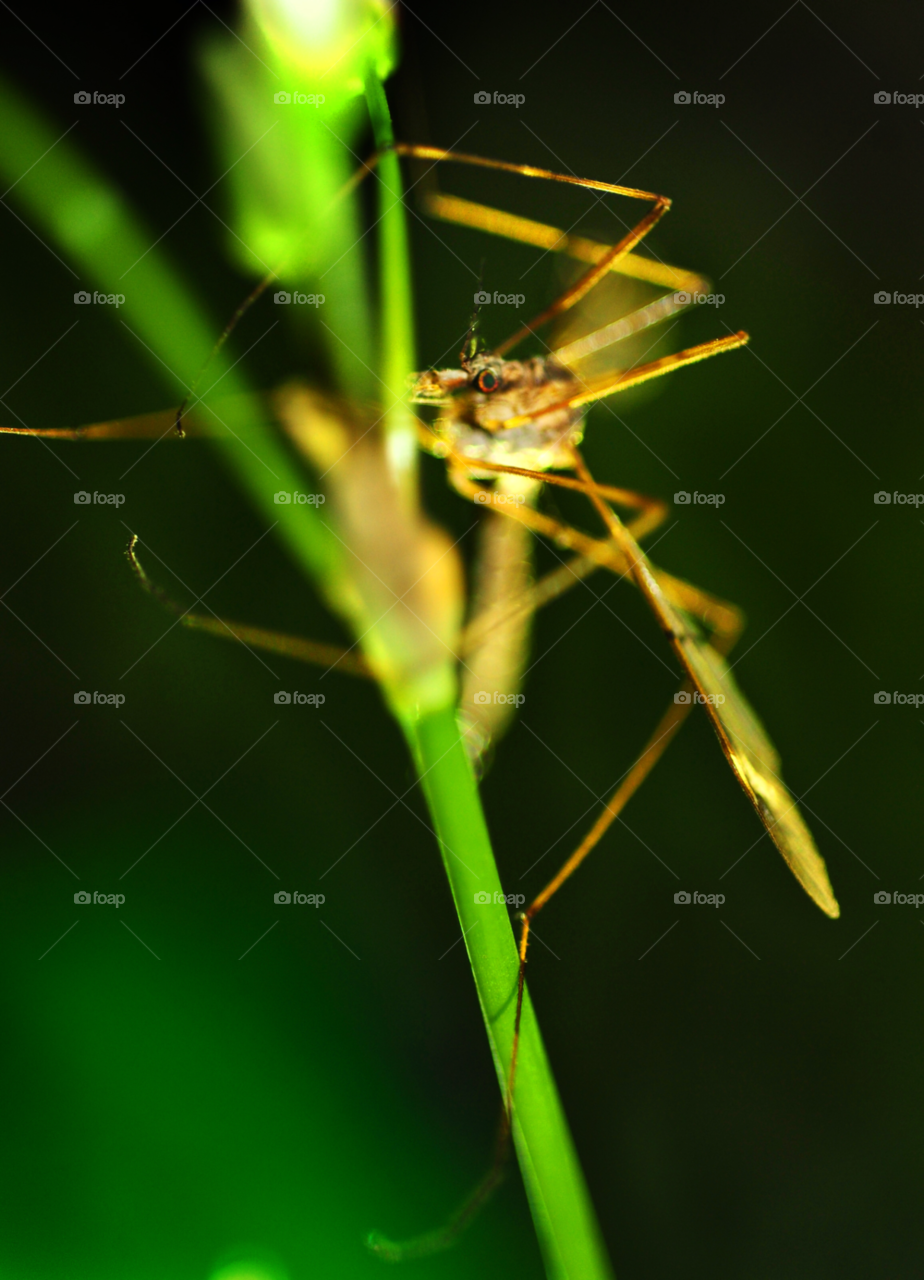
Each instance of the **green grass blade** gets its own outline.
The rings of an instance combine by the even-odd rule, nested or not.
[[[377,150],[381,155],[378,166],[380,222],[381,376],[387,401],[385,418],[386,446],[390,465],[402,490],[409,496],[416,492],[417,435],[413,418],[407,407],[406,378],[415,366],[410,259],[401,175],[397,155],[387,150],[395,141],[384,87],[373,72],[366,81],[366,96]]]
[[[0,173],[31,227],[37,228],[42,241],[47,237],[81,273],[61,286],[71,294],[87,288],[125,296],[117,314],[139,341],[141,351],[165,381],[165,403],[179,403],[222,327],[204,312],[162,249],[111,182],[81,155],[69,136],[63,136],[6,82],[0,79]],[[239,369],[233,371],[221,356],[209,370],[209,384],[220,379],[221,421],[217,438],[223,457],[246,492],[304,569],[330,589],[336,581],[340,557],[338,546],[312,507],[304,504],[276,505],[273,493],[306,489],[306,477],[268,423],[260,402],[249,394]],[[81,319],[81,306],[75,306],[75,319]],[[166,447],[190,447],[169,442]]]
[[[502,890],[474,778],[460,738],[453,710],[427,716],[406,729],[434,824],[470,960],[501,1090],[505,1090],[512,1046],[518,959],[507,905],[495,900]],[[514,1140],[548,1274],[556,1280],[607,1280],[612,1274],[527,990],[524,1000],[514,1114]],[[477,903],[476,895],[488,893],[491,903]]]

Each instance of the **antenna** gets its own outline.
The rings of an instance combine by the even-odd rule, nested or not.
[[[483,258],[479,267],[478,282],[478,289],[475,295],[475,308],[473,312],[460,355],[460,360],[464,368],[486,346],[485,341],[480,332],[480,310],[482,305],[483,285],[485,261]]]

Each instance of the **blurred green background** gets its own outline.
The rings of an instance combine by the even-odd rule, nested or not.
[[[675,205],[651,241],[661,258],[706,273],[726,301],[683,320],[662,351],[746,327],[753,345],[591,414],[585,452],[599,478],[670,499],[678,490],[725,494],[723,506],[678,506],[654,557],[667,568],[743,606],[749,621],[735,673],[770,731],[830,870],[843,918],[830,923],[798,889],[730,774],[703,715],[695,715],[615,830],[539,921],[529,974],[536,1009],[618,1278],[917,1275],[923,1127],[920,986],[924,910],[873,903],[874,892],[921,892],[921,711],[873,702],[876,691],[921,692],[922,514],[914,505],[875,505],[873,493],[921,491],[921,312],[874,302],[874,293],[921,291],[922,113],[912,105],[874,103],[875,92],[917,93],[922,15],[908,6],[614,9],[601,1],[582,14],[550,4],[402,10],[403,64],[389,86],[398,136],[666,192]],[[333,641],[344,637],[270,537],[204,443],[80,445],[4,438],[2,529],[4,1078],[7,1111],[0,1222],[0,1277],[166,1278],[375,1276],[383,1266],[362,1251],[367,1228],[409,1235],[438,1223],[484,1171],[493,1136],[498,1093],[458,925],[403,742],[373,688],[183,632],[136,588],[122,555],[131,528],[153,549],[146,567],[186,605],[201,593],[223,615]],[[206,127],[195,51],[235,10],[165,5],[125,22],[122,9],[4,16],[3,70],[118,183],[222,327],[250,285],[227,259],[225,186],[192,203],[223,174]],[[524,708],[483,783],[484,800],[507,892],[537,893],[645,739],[676,686],[675,664],[634,592],[598,577],[538,619]],[[3,197],[2,422],[62,427],[168,407],[175,390],[110,310],[73,307],[74,279],[16,208],[15,190]],[[533,251],[411,218],[422,367],[456,357],[482,258],[486,289],[525,293],[533,313],[560,285],[561,263]],[[418,1277],[542,1274],[528,1211],[516,1173],[454,1252],[412,1267]],[[638,212],[634,205],[450,169],[444,186],[604,240]],[[318,351],[281,323],[245,357],[254,384],[325,376]],[[472,550],[474,517],[428,459],[424,475],[429,510]],[[271,303],[247,317],[233,344],[241,356],[276,320]],[[75,108],[77,88],[126,93],[123,108]],[[323,708],[273,705],[277,688],[325,693]],[[74,506],[74,490],[125,493],[123,507]],[[275,905],[278,888],[326,894],[322,908]],[[721,909],[674,905],[678,889],[725,894]],[[124,707],[73,705],[79,689],[125,693]],[[122,907],[74,905],[77,889],[126,895]],[[500,341],[516,323],[500,306],[485,316],[488,340]],[[726,95],[721,107],[673,102],[678,90]],[[522,106],[473,103],[484,91],[525,95]],[[547,507],[594,527],[580,506],[556,497]]]

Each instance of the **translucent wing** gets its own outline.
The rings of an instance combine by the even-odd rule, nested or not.
[[[633,566],[633,577],[651,604],[682,663],[703,699],[726,757],[767,830],[800,884],[824,912],[835,919],[840,913],[823,860],[793,798],[780,775],[780,760],[762,725],[735,682],[727,662],[705,638],[694,620],[669,599],[670,580],[652,565],[620,521],[614,529]]]

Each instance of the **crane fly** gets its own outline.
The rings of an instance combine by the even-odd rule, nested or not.
[[[520,927],[516,1019],[496,1156],[491,1171],[448,1226],[403,1246],[375,1234],[370,1247],[387,1261],[426,1254],[450,1244],[497,1183],[509,1146],[527,954],[532,921],[590,853],[653,768],[696,702],[705,708],[730,767],[777,849],[812,900],[832,919],[840,914],[824,862],[781,774],[779,758],[763,726],[735,682],[726,658],[744,626],[737,608],[655,566],[639,544],[666,518],[667,504],[633,491],[597,482],[580,452],[587,407],[649,380],[746,344],[747,333],[730,334],[636,366],[600,370],[600,353],[683,310],[705,283],[700,277],[634,252],[670,206],[669,199],[650,192],[426,146],[395,144],[396,153],[416,161],[450,162],[578,187],[649,203],[650,208],[616,244],[604,244],[434,189],[424,190],[423,205],[433,217],[572,257],[587,269],[544,310],[494,349],[488,349],[472,323],[456,368],[431,369],[410,377],[410,403],[435,410],[435,419],[417,422],[422,447],[446,462],[450,483],[465,498],[489,509],[485,554],[490,566],[479,579],[474,610],[458,641],[457,653],[465,669],[460,709],[469,726],[469,752],[476,760],[502,725],[503,716],[476,713],[472,688],[488,678],[516,684],[524,631],[534,611],[601,567],[638,588],[685,673],[680,688],[632,765],[582,841],[552,879],[519,915]],[[659,298],[581,336],[522,359],[508,358],[508,353],[571,310],[613,275],[665,290]],[[365,658],[307,641],[184,611],[145,577],[132,542],[129,558],[146,588],[188,625],[358,675],[371,674]],[[586,497],[603,527],[603,536],[593,536],[540,512],[536,502],[544,484],[572,490]],[[523,540],[538,534],[574,555],[569,562],[533,584],[523,569]],[[105,438],[161,434],[165,415],[151,416],[81,429],[30,433],[67,438]],[[299,414],[338,413],[336,405],[303,397]],[[374,170],[380,157],[375,155],[348,183],[348,191]],[[291,406],[277,415],[293,436],[300,441]],[[269,283],[269,276],[248,299],[248,306]]]

